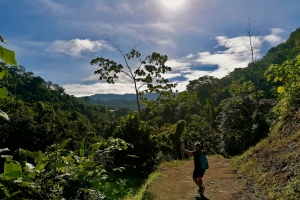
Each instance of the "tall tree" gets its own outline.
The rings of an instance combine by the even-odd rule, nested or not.
[[[115,84],[115,79],[119,78],[117,74],[123,73],[132,80],[134,85],[138,110],[141,117],[140,96],[147,93],[159,93],[160,95],[164,95],[172,90],[178,84],[169,83],[168,79],[163,78],[162,75],[166,73],[171,71],[171,67],[165,65],[168,59],[167,55],[162,55],[158,53],[154,52],[152,54],[145,57],[141,55],[141,53],[137,51],[133,48],[127,53],[125,53],[107,37],[106,40],[117,49],[120,53],[124,61],[125,65],[121,64],[118,64],[112,60],[108,59],[102,57],[94,59],[90,62],[91,65],[96,64],[101,68],[97,70],[93,73],[100,75],[99,80],[106,80],[110,84]],[[129,60],[136,58],[138,61],[137,65],[131,66],[130,67]]]

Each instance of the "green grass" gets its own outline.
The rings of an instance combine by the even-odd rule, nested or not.
[[[159,178],[161,175],[159,172],[162,168],[177,167],[181,166],[185,161],[183,160],[173,160],[171,161],[166,161],[157,166],[157,170],[148,176],[148,177],[145,182],[141,186],[138,190],[134,191],[130,194],[125,197],[124,200],[139,200],[148,199],[146,200],[154,199],[153,195],[150,195],[152,194],[146,192],[147,189],[149,185]]]
[[[147,187],[157,179],[160,175],[160,173],[159,172],[155,172],[151,174],[150,174],[148,178],[138,191],[137,190],[136,194],[130,194],[123,199],[125,200],[142,200],[145,194]]]
[[[182,165],[185,161],[186,160],[171,160],[173,161],[169,161],[161,163],[158,167],[159,168],[174,167],[178,167]]]

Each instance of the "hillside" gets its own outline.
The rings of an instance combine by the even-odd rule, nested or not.
[[[258,143],[256,146],[251,148],[242,155],[233,159],[236,170],[245,178],[249,180],[254,186],[255,192],[262,191],[268,196],[268,199],[289,199],[293,200],[300,199],[300,155],[300,125],[299,121],[300,117],[300,109],[298,111],[292,114],[282,123],[278,124],[278,125],[267,138]]]

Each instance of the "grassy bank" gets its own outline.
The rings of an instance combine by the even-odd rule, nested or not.
[[[259,142],[256,146],[251,148],[242,155],[233,158],[232,162],[236,171],[253,185],[256,193],[264,195],[269,199],[284,200],[296,200],[300,199],[300,142],[299,144],[300,133],[299,129],[291,129],[288,133],[284,126],[279,126],[273,130],[269,137]]]
[[[151,194],[146,193],[146,190],[149,185],[154,182],[161,176],[160,172],[162,168],[169,167],[177,167],[181,165],[185,161],[178,160],[174,160],[172,161],[164,162],[162,163],[158,166],[156,171],[150,174],[144,183],[134,194],[131,194],[125,197],[124,200],[138,200],[147,199],[151,199]]]

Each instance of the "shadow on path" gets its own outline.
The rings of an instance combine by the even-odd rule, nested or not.
[[[208,198],[203,195],[201,196],[196,196],[195,199],[198,200],[209,200],[209,198]]]

